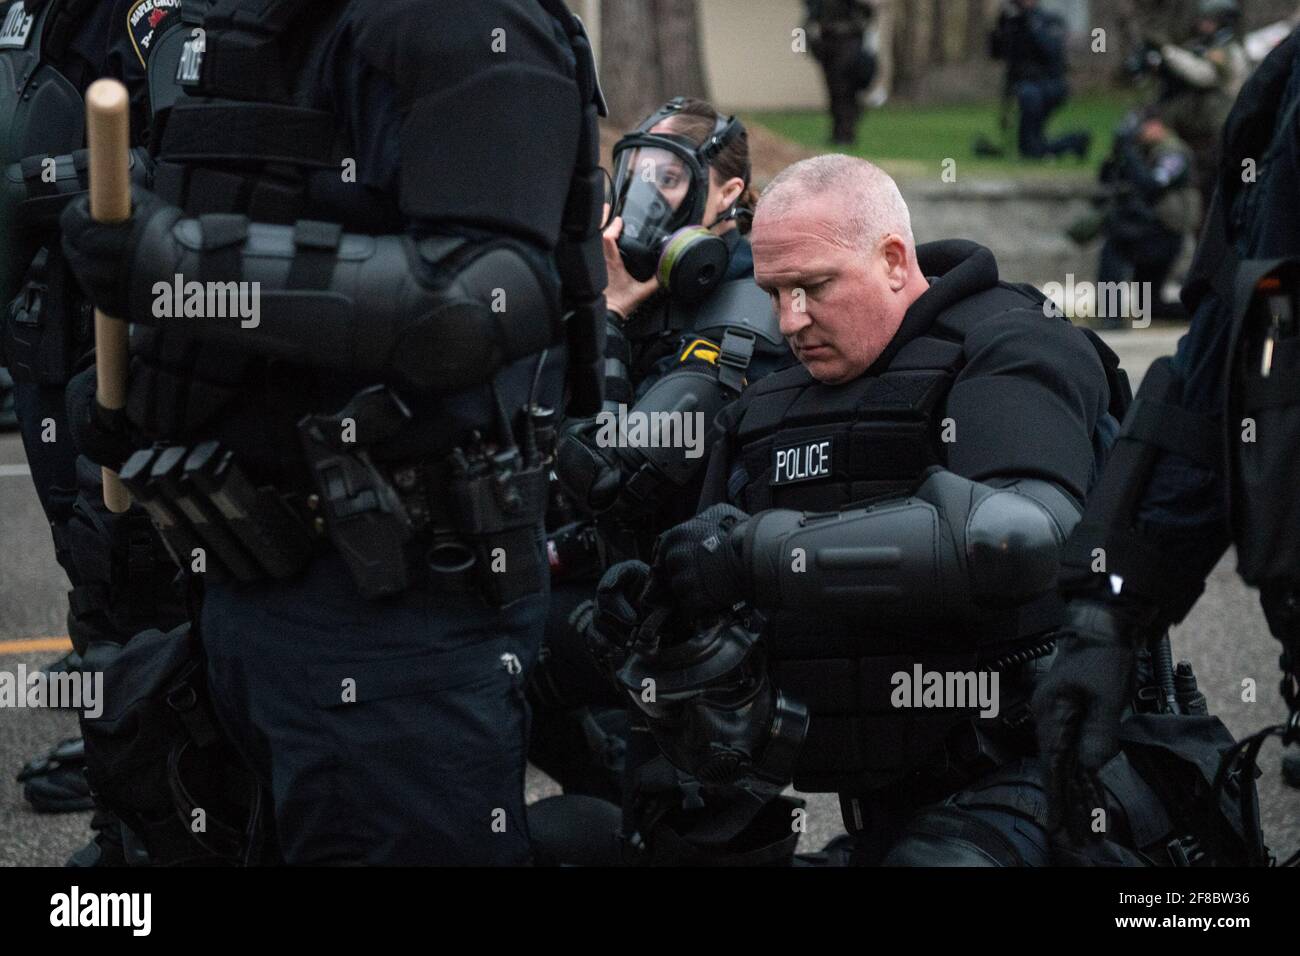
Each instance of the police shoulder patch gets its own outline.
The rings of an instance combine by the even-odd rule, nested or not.
[[[773,460],[771,486],[784,485],[830,477],[833,470],[833,456],[834,436],[809,439],[773,448]]]
[[[182,0],[137,0],[128,8],[127,17],[128,33],[142,66],[147,66],[148,53],[158,34],[159,30],[172,12],[179,12]]]
[[[26,47],[30,38],[35,18],[34,14],[28,13],[23,0],[17,0],[11,5],[0,29],[0,49],[21,49]]]

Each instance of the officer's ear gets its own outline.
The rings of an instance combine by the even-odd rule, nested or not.
[[[895,234],[890,234],[881,242],[881,258],[890,290],[897,293],[907,286],[910,276],[912,265],[906,244],[902,238]]]
[[[713,219],[726,214],[735,205],[743,194],[745,189],[745,181],[739,177],[733,177],[721,183],[715,170],[710,170],[711,183],[716,187],[717,202],[713,212]]]

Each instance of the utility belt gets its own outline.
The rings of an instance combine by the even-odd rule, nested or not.
[[[554,446],[553,412],[530,405],[520,413],[518,424],[501,423],[505,440],[492,444],[476,434],[472,442],[438,463],[376,462],[370,450],[396,437],[412,419],[409,410],[389,388],[378,386],[359,392],[338,415],[307,415],[297,425],[311,483],[305,488],[286,489],[254,483],[218,440],[190,445],[160,445],[135,453],[122,468],[121,479],[152,519],[173,558],[183,566],[212,575],[215,580],[245,583],[293,578],[330,545],[342,556],[362,597],[375,600],[416,588],[457,593],[477,592],[489,605],[501,607],[543,589],[547,568],[542,542],[549,462]],[[513,438],[516,427],[523,434],[523,451]]]

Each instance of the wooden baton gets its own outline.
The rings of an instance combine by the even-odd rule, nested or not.
[[[124,85],[113,79],[101,79],[92,84],[86,93],[90,207],[92,219],[105,223],[123,222],[131,216],[131,185],[129,169],[129,95]],[[97,379],[97,401],[106,409],[119,410],[125,407],[128,358],[128,325],[122,319],[109,316],[97,308],[94,315]],[[130,495],[115,471],[106,467],[102,470],[104,503],[110,512],[123,513],[130,507]]]

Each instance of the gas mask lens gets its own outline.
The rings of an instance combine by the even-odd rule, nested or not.
[[[623,226],[618,244],[630,274],[642,282],[654,276],[662,247],[667,239],[678,229],[689,224],[694,212],[696,185],[686,160],[666,148],[643,146],[627,151],[619,157],[615,182],[615,204],[611,215],[623,217]]]
[[[630,151],[625,162],[620,163],[621,182],[616,184],[624,223],[624,234],[636,239],[641,239],[653,233],[663,233],[678,224],[674,220],[685,205],[693,184],[690,172],[682,158],[663,148],[643,147]]]

